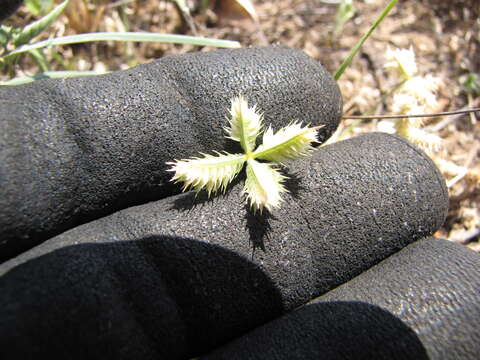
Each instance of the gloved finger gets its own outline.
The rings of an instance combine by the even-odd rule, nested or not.
[[[477,335],[480,330],[480,307],[478,299],[480,292],[480,280],[477,275],[480,264],[480,255],[466,248],[444,240],[429,238],[414,243],[358,276],[300,309],[273,321],[257,329],[204,357],[208,359],[380,359],[475,359],[480,353],[480,346]]]
[[[296,174],[296,182],[289,184],[284,206],[271,216],[249,215],[243,202],[242,183],[237,184],[227,194],[194,206],[195,194],[187,193],[127,209],[68,231],[0,266],[0,317],[4,322],[0,329],[1,348],[12,349],[23,354],[36,350],[37,354],[70,354],[71,349],[78,349],[78,357],[96,351],[98,355],[121,357],[136,353],[163,356],[170,359],[190,357],[206,352],[261,324],[297,307],[358,275],[416,239],[432,233],[443,223],[448,206],[448,197],[443,178],[427,156],[400,137],[373,133],[320,148],[312,158],[292,164],[290,174]]]
[[[0,262],[62,231],[125,207],[146,202],[179,192],[180,187],[170,185],[171,174],[165,162],[195,156],[199,153],[226,150],[234,142],[226,140],[224,131],[231,98],[241,93],[264,112],[266,125],[272,124],[275,129],[294,121],[326,126],[320,129],[320,139],[325,140],[337,127],[341,114],[342,100],[337,84],[320,64],[299,51],[284,47],[268,47],[231,50],[224,50],[167,57],[156,62],[103,76],[59,80],[46,80],[23,86],[0,88],[0,171],[2,184],[0,191]]]

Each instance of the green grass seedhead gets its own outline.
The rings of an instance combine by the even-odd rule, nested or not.
[[[209,195],[218,191],[224,192],[227,186],[241,170],[246,161],[247,165],[245,185],[243,190],[249,203],[253,210],[262,212],[264,207],[269,211],[280,206],[282,201],[281,193],[287,192],[284,183],[287,177],[282,175],[278,167],[290,161],[310,155],[315,149],[311,143],[318,142],[317,133],[320,126],[314,127],[303,126],[296,121],[274,133],[270,126],[263,136],[263,142],[255,151],[256,139],[263,131],[263,116],[255,106],[249,108],[247,100],[240,96],[232,99],[228,125],[225,129],[227,138],[239,142],[244,153],[240,154],[230,154],[226,152],[215,152],[214,155],[204,154],[200,157],[185,159],[166,163],[172,167],[168,170],[174,172],[172,182],[184,182],[183,190],[192,189],[197,192],[205,189]],[[271,162],[260,162],[257,159]]]

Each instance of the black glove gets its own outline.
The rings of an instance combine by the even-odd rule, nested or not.
[[[443,240],[428,238],[414,243],[358,276],[297,310],[267,324],[215,351],[203,359],[308,359],[478,359],[480,347],[477,337],[479,326],[479,299],[480,281],[475,275],[480,265],[479,255],[469,249]]]
[[[170,184],[165,162],[215,150],[239,150],[222,134],[230,98],[241,93],[258,106],[275,129],[295,120],[323,126],[320,136],[323,141],[335,130],[341,115],[341,97],[334,81],[319,64],[298,51],[282,47],[258,49],[226,50],[169,57],[131,70],[98,77],[39,82],[25,86],[0,89],[1,158],[0,219],[2,257],[9,260],[0,266],[0,354],[2,358],[31,358],[43,355],[66,358],[182,359],[209,353],[206,357],[236,358],[364,358],[464,358],[480,350],[474,335],[479,329],[478,280],[474,273],[480,256],[463,248],[432,239],[409,244],[436,231],[443,222],[449,201],[443,179],[429,158],[407,142],[393,135],[371,134],[321,148],[313,157],[292,164],[287,170],[290,176],[283,206],[271,215],[252,214],[244,204],[241,178],[224,195],[208,200],[202,195],[178,194],[180,187]],[[319,302],[294,310],[320,295]],[[268,324],[237,340],[239,336],[272,320]]]

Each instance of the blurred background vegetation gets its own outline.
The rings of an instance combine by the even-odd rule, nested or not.
[[[358,41],[366,32],[388,2],[379,0],[226,0],[70,0],[65,9],[46,29],[33,38],[30,42],[80,34],[130,32],[136,33],[171,34],[236,41],[227,46],[259,46],[278,43],[299,48],[322,63],[333,74]],[[384,68],[388,48],[412,48],[416,54],[417,65],[420,73],[438,77],[440,81],[435,111],[447,111],[480,106],[480,3],[476,0],[428,1],[400,0],[367,41],[338,82],[344,98],[344,115],[388,114],[392,112],[390,94],[396,85]],[[443,228],[436,234],[480,251],[480,127],[475,113],[426,119],[424,128],[442,138],[442,148],[431,155],[447,179],[451,200],[449,215]],[[55,71],[83,71],[87,74],[121,70],[168,55],[213,49],[215,44],[201,45],[157,42],[113,41],[83,42],[58,46],[51,46],[15,56],[5,60],[5,55],[21,46],[22,42],[7,42],[3,31],[4,48],[0,52],[0,83],[26,76]],[[55,0],[26,0],[24,6],[3,23],[3,29],[22,29],[45,16],[62,2]],[[380,129],[381,121],[344,120],[335,139],[345,138]]]

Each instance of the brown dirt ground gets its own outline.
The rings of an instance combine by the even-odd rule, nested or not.
[[[146,31],[164,33],[178,33],[234,40],[246,46],[280,43],[302,49],[320,62],[333,74],[354,45],[368,29],[387,2],[379,0],[354,1],[355,16],[345,24],[340,34],[334,35],[336,7],[335,1],[307,0],[282,0],[252,1],[257,17],[250,16],[233,0],[206,1],[210,7],[200,10],[200,0],[187,2],[191,8],[192,20],[187,22],[172,2],[157,0],[127,0],[123,1],[91,0],[71,0],[68,11],[54,23],[49,34],[57,36],[94,31]],[[389,100],[381,98],[394,87],[383,68],[387,46],[406,48],[412,46],[415,51],[420,74],[429,74],[441,78],[441,87],[438,93],[439,106],[437,111],[447,111],[480,106],[480,98],[465,91],[461,85],[461,77],[469,73],[480,74],[480,5],[477,0],[431,1],[416,1],[400,0],[389,15],[364,45],[361,52],[339,81],[345,102],[344,113],[348,115],[363,115],[368,113],[389,114]],[[480,251],[479,231],[480,227],[480,127],[475,114],[428,119],[425,127],[443,139],[442,149],[431,156],[438,162],[449,161],[462,169],[443,169],[451,197],[449,214],[445,225],[435,234]],[[211,50],[188,45],[112,43],[104,43],[75,45],[58,49],[50,61],[53,70],[119,70],[170,54]],[[369,120],[358,124],[353,120],[344,120],[340,130],[343,138],[375,130],[378,122]],[[21,26],[35,20],[24,7],[7,21],[9,25]],[[15,70],[17,75],[37,73],[39,69],[26,57],[22,57]],[[0,74],[0,80],[8,79],[6,74]]]

